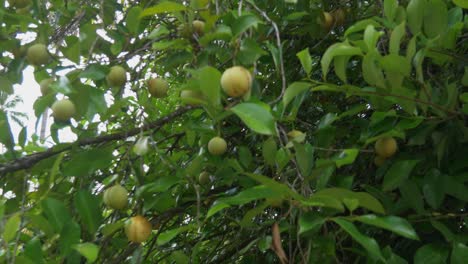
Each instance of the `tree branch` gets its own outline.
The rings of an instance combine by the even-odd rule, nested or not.
[[[0,164],[0,179],[7,173],[30,168],[38,162],[68,150],[72,149],[73,145],[82,146],[93,145],[127,138],[139,134],[140,132],[159,128],[166,124],[171,122],[174,119],[195,108],[192,106],[186,106],[178,109],[166,116],[159,119],[152,123],[147,124],[141,127],[134,128],[127,131],[123,131],[100,136],[93,138],[86,138],[76,141],[76,142],[65,147],[53,147],[45,151],[32,154],[16,159],[4,164]]]

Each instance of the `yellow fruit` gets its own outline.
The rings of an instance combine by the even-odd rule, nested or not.
[[[387,159],[381,156],[377,155],[374,159],[374,164],[378,167],[382,166],[385,162],[386,160]]]
[[[334,23],[334,19],[332,15],[328,12],[324,12],[323,15],[323,26],[327,31],[331,29],[332,28]]]
[[[182,90],[180,96],[182,102],[188,105],[199,105],[203,103],[204,101],[204,97],[202,93],[198,91],[188,90]]]
[[[240,97],[248,93],[251,89],[252,77],[249,71],[243,67],[239,66],[235,66],[225,70],[221,78],[221,84],[222,88],[226,94],[232,97]]]
[[[127,206],[128,202],[128,194],[127,190],[123,187],[121,185],[117,184],[105,190],[103,198],[104,203],[110,208],[119,210],[123,209]]]
[[[305,136],[307,136],[302,132],[298,130],[293,130],[289,132],[288,133],[287,135],[289,139],[295,141],[299,143],[301,143],[305,140]]]
[[[75,106],[73,102],[67,99],[64,99],[57,101],[53,104],[51,108],[53,112],[53,115],[56,120],[63,121],[68,121],[71,117],[75,115],[76,111],[76,110]]]
[[[333,10],[332,15],[336,26],[341,26],[345,23],[346,17],[345,11],[342,9],[338,9],[334,11]]]
[[[106,79],[108,83],[111,87],[120,87],[124,85],[127,79],[126,72],[124,68],[120,66],[114,66],[112,67],[111,67],[110,71],[106,77]]]
[[[198,20],[194,20],[192,23],[193,28],[196,33],[200,36],[204,34],[205,22]]]
[[[160,98],[165,97],[167,96],[168,86],[167,82],[165,80],[158,78],[155,78],[148,80],[148,88],[149,92],[153,97]]]
[[[40,87],[40,90],[42,95],[46,95],[50,93],[51,92],[50,85],[52,82],[53,84],[54,79],[50,78],[48,78],[43,80],[39,83]]]
[[[152,225],[145,217],[138,215],[137,216],[131,217],[128,221],[125,227],[125,232],[127,237],[129,241],[139,243],[143,242],[147,240],[151,234],[152,230]]]
[[[208,172],[204,171],[201,174],[200,172],[199,178],[199,182],[201,185],[205,185],[209,183],[210,181],[210,176]]]
[[[375,144],[375,150],[377,154],[378,155],[384,158],[388,158],[392,156],[396,153],[397,149],[397,144],[396,140],[391,137],[385,137],[377,140]]]
[[[211,154],[216,155],[221,155],[225,153],[227,149],[227,144],[225,140],[223,138],[219,137],[215,137],[211,139],[208,144],[208,150]]]
[[[33,65],[41,65],[46,64],[49,60],[49,54],[47,50],[47,47],[43,44],[35,44],[31,46],[30,46],[27,51],[26,57],[29,63]]]

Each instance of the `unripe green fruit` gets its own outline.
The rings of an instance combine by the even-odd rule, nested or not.
[[[158,78],[155,78],[148,80],[148,88],[149,92],[153,97],[160,98],[165,97],[167,96],[168,86],[167,82],[165,80]]]
[[[249,71],[243,67],[239,66],[235,66],[225,70],[221,77],[221,84],[222,88],[226,94],[232,97],[240,97],[248,93],[251,89],[252,77]]]
[[[180,96],[181,100],[184,104],[191,105],[199,105],[203,103],[204,101],[204,97],[202,93],[198,91],[188,90],[182,90]]]
[[[76,110],[75,106],[73,102],[67,99],[64,99],[57,101],[53,104],[51,108],[53,112],[53,115],[56,120],[63,121],[68,121],[71,117],[75,115],[76,111]]]
[[[129,241],[139,243],[146,241],[150,236],[152,231],[152,225],[145,217],[138,215],[129,219],[125,227],[125,232],[127,237]]]
[[[46,95],[50,93],[51,92],[50,85],[51,84],[53,83],[54,79],[50,78],[49,78],[42,80],[39,84],[40,86],[40,90],[42,95]]]
[[[205,24],[205,22],[198,20],[194,20],[192,23],[192,25],[194,29],[195,32],[200,36],[204,34]]]
[[[124,68],[120,66],[114,66],[112,67],[111,67],[110,71],[106,77],[106,79],[108,83],[111,87],[120,87],[124,85],[127,79],[126,72]]]
[[[200,173],[199,178],[199,182],[201,185],[205,185],[209,183],[210,181],[210,176],[208,172],[204,171]]]
[[[387,159],[381,156],[377,155],[374,159],[374,164],[378,167],[382,166],[385,162],[386,160]]]
[[[223,138],[219,137],[215,137],[211,139],[208,144],[208,151],[213,155],[221,155],[225,153],[227,149],[227,144],[225,140]]]
[[[30,46],[27,51],[26,57],[29,63],[33,65],[41,65],[46,64],[49,60],[50,57],[47,48],[44,44],[35,44],[31,46]]]
[[[397,144],[396,140],[391,137],[384,137],[386,138],[381,138],[376,141],[375,146],[375,150],[378,155],[384,158],[388,158],[392,156],[396,153],[397,149]]]
[[[300,143],[304,142],[306,135],[302,132],[298,130],[293,130],[289,132],[288,133],[287,135],[289,139],[294,141]]]
[[[111,208],[119,210],[123,209],[127,206],[128,202],[128,193],[126,189],[120,185],[117,184],[107,189],[104,193],[103,200],[106,205]]]

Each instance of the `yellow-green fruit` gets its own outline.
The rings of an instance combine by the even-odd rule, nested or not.
[[[119,210],[123,209],[127,206],[128,202],[128,193],[126,189],[120,185],[117,184],[107,189],[104,193],[103,200],[106,205],[111,208]]]
[[[223,138],[219,137],[215,137],[211,139],[208,144],[208,150],[211,154],[216,155],[221,155],[225,153],[227,149],[227,144],[225,140]]]
[[[202,185],[208,184],[210,181],[210,176],[208,172],[204,171],[200,173],[199,178],[199,183]]]
[[[198,20],[194,20],[192,23],[193,27],[195,32],[200,36],[204,34],[205,22]]]
[[[131,217],[128,221],[125,227],[125,232],[127,237],[129,241],[139,243],[143,242],[147,240],[151,234],[152,230],[152,225],[145,217],[138,215],[137,216]]]
[[[155,78],[148,80],[148,88],[149,92],[153,97],[160,98],[165,97],[167,96],[168,86],[167,82],[165,80],[158,78]]]
[[[46,95],[50,93],[51,92],[50,85],[52,82],[53,84],[54,79],[50,78],[48,78],[43,80],[39,83],[40,87],[40,90],[42,95]]]
[[[326,30],[330,30],[333,26],[334,22],[334,19],[332,15],[328,12],[324,12],[323,15],[323,26]]]
[[[108,83],[111,87],[120,87],[124,85],[127,79],[126,72],[124,68],[120,66],[114,66],[112,67],[111,67],[110,71],[106,77],[106,79]]]
[[[381,138],[375,142],[375,150],[378,155],[384,158],[388,158],[392,156],[396,153],[397,149],[397,143],[395,139],[391,137],[384,137],[386,138]]]
[[[10,5],[15,7],[18,8],[23,8],[31,4],[32,3],[31,0],[8,0],[8,1]]]
[[[35,45],[30,46],[27,51],[26,57],[29,63],[33,65],[41,65],[46,64],[49,60],[49,54],[47,50],[47,47],[43,44],[33,44]]]
[[[332,15],[336,26],[340,26],[344,24],[346,19],[346,15],[344,10],[342,9],[338,9],[334,11],[333,10]]]
[[[385,162],[386,160],[387,159],[381,156],[377,155],[374,159],[374,164],[378,167],[382,166]]]
[[[75,106],[73,102],[67,99],[64,99],[57,101],[53,104],[51,108],[53,112],[53,115],[56,120],[63,121],[68,121],[71,117],[75,115],[76,111],[76,110]]]
[[[293,140],[299,143],[301,143],[305,140],[305,136],[307,136],[302,132],[298,130],[293,130],[289,132],[288,131],[287,137],[288,135],[289,140]]]
[[[188,105],[199,105],[203,103],[204,99],[204,97],[202,93],[198,91],[188,90],[182,90],[180,96],[182,102]]]
[[[249,71],[243,67],[239,66],[235,66],[225,70],[221,77],[221,84],[222,88],[226,94],[232,97],[240,97],[248,93],[251,89],[252,77]]]

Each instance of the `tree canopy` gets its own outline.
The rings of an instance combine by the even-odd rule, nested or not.
[[[0,247],[0,263],[417,263],[466,263],[468,259],[467,205],[468,199],[468,27],[466,0],[321,0],[202,0],[180,1],[0,0]],[[25,87],[24,69],[34,69],[34,81],[40,84],[41,96],[35,101],[29,121],[36,122],[36,131],[28,131],[24,114],[14,108],[32,87]],[[66,142],[60,135],[68,129],[77,140]],[[22,131],[12,131],[13,122],[23,127]]]

